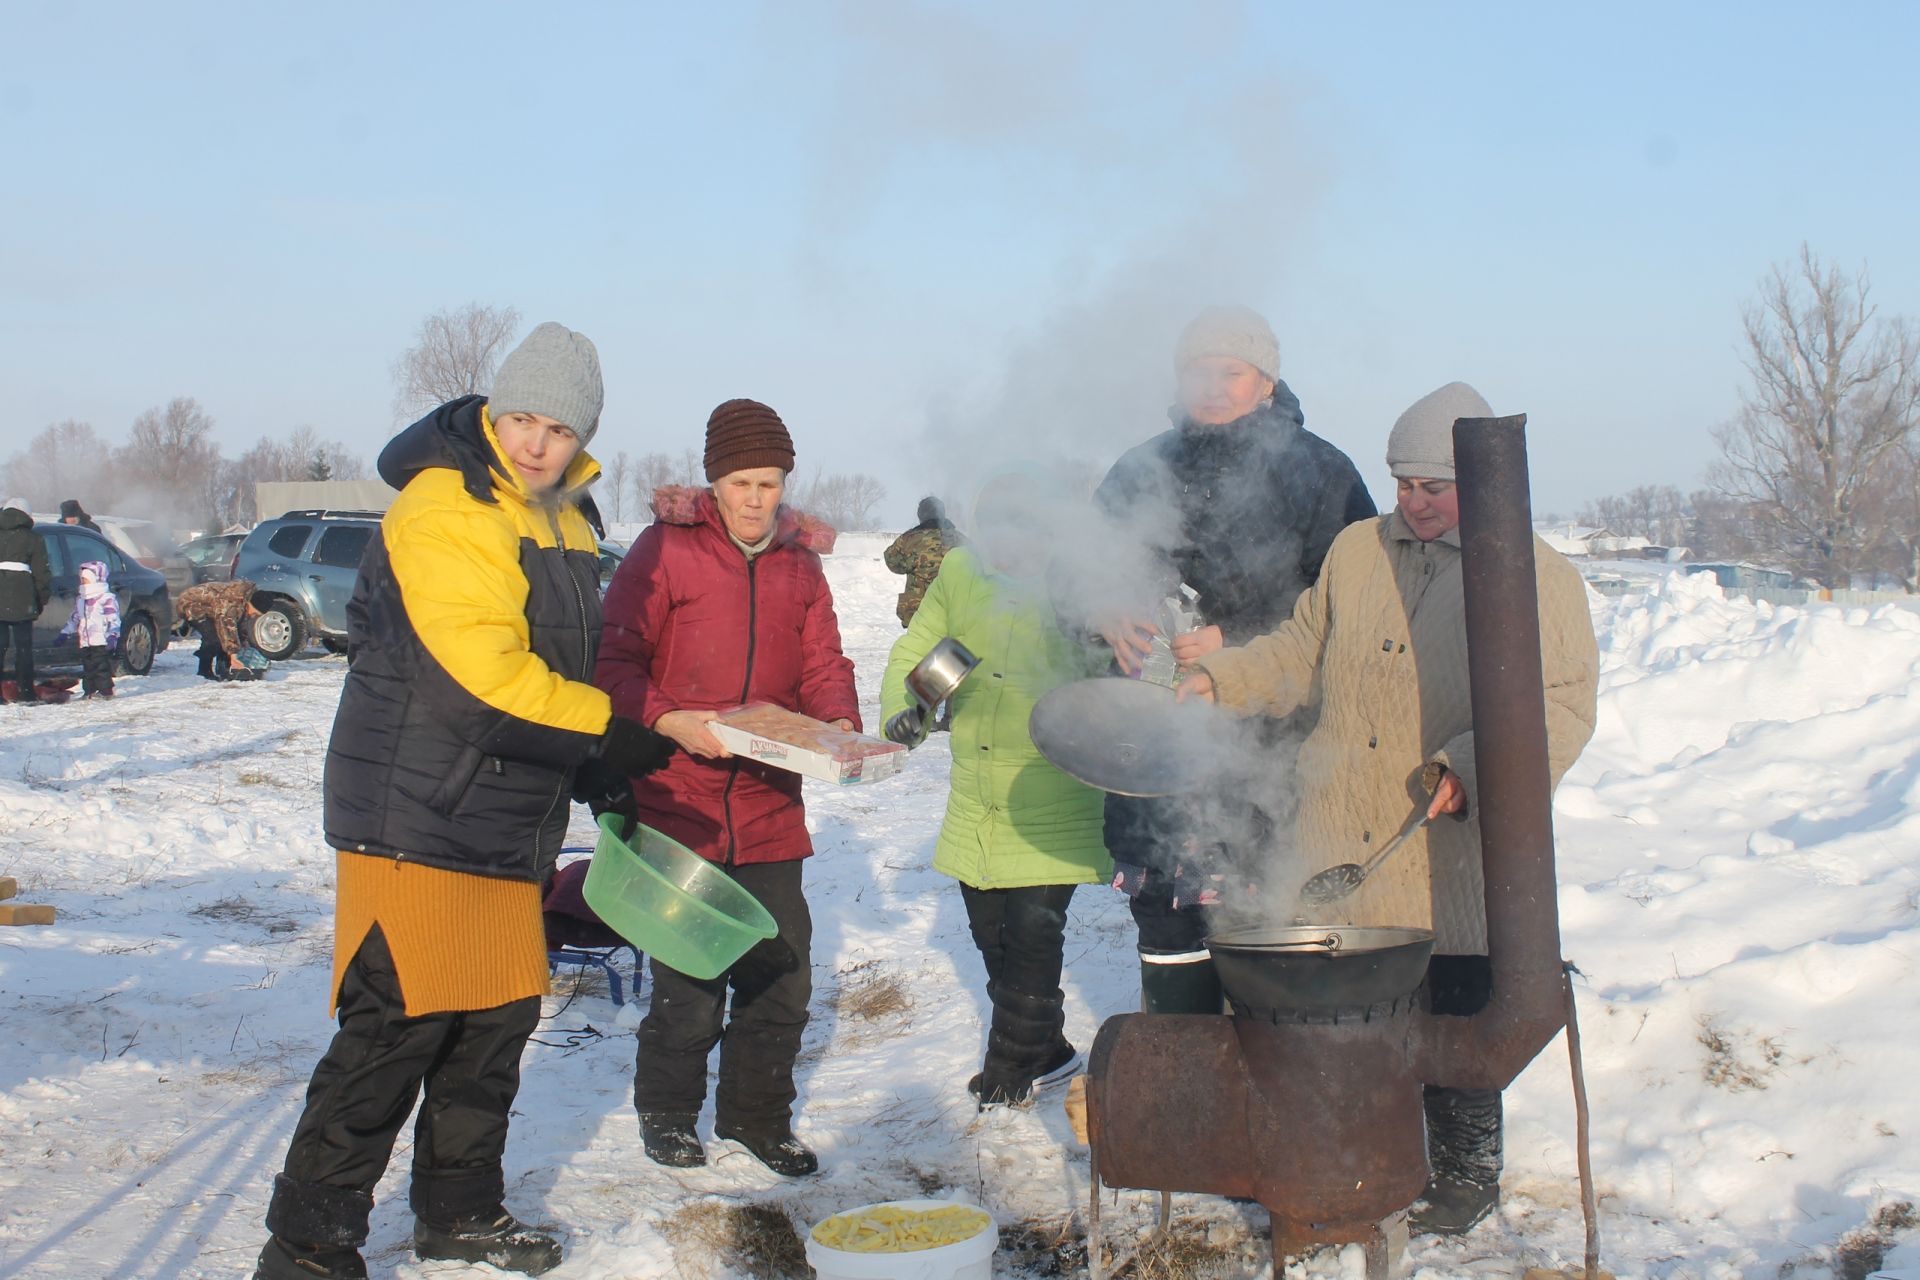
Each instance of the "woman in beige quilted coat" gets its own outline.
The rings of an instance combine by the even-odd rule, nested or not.
[[[1427,983],[1434,1012],[1469,1016],[1492,994],[1488,965],[1452,436],[1455,419],[1494,416],[1484,399],[1464,383],[1451,383],[1413,404],[1392,429],[1387,459],[1399,491],[1394,512],[1349,526],[1333,541],[1317,584],[1298,600],[1291,619],[1258,640],[1199,658],[1182,685],[1182,697],[1206,697],[1241,715],[1279,715],[1318,706],[1299,759],[1300,800],[1292,842],[1270,866],[1269,890],[1288,902],[1305,878],[1336,863],[1361,863],[1424,808],[1434,819],[1348,898],[1320,909],[1324,922],[1433,928],[1438,940]],[[1556,785],[1590,738],[1595,720],[1597,654],[1584,585],[1573,565],[1536,538],[1535,551],[1551,777]],[[1427,1107],[1433,1178],[1414,1225],[1432,1231],[1464,1232],[1497,1204],[1500,1166],[1500,1101],[1498,1091],[1429,1089]]]

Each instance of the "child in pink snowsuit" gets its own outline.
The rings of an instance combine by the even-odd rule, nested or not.
[[[121,635],[121,621],[117,602],[108,585],[108,567],[104,562],[90,561],[81,563],[79,571],[79,588],[73,612],[59,634],[61,644],[73,637],[79,646],[83,665],[83,697],[90,699],[97,694],[110,699],[114,694],[112,666]]]

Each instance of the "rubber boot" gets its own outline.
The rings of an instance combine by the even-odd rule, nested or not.
[[[561,1263],[563,1250],[556,1238],[523,1224],[503,1209],[496,1215],[483,1219],[466,1220],[442,1225],[417,1218],[413,1238],[415,1256],[422,1260],[451,1260],[488,1264],[499,1269],[531,1275],[543,1274]]]
[[[1223,1008],[1223,992],[1210,953],[1202,950],[1170,954],[1141,951],[1141,1010],[1150,1014],[1219,1014]]]
[[[1497,1090],[1426,1087],[1424,1094],[1429,1159],[1432,1172],[1428,1184],[1411,1215],[1411,1228],[1421,1234],[1454,1235],[1469,1231],[1497,1207],[1503,1160],[1503,1111],[1501,1095]]]

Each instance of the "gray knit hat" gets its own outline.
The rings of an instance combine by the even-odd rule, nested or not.
[[[500,365],[488,398],[489,414],[495,419],[515,411],[551,417],[573,429],[584,446],[596,432],[603,403],[603,387],[597,351],[590,339],[555,322],[545,322],[534,328]]]
[[[11,509],[17,509],[26,514],[31,514],[28,500],[20,497],[7,498],[4,503],[0,503],[0,510]]]
[[[1257,369],[1268,379],[1278,380],[1280,365],[1280,351],[1277,339],[1264,317],[1244,305],[1211,306],[1201,312],[1187,325],[1176,344],[1175,359],[1176,372],[1183,370],[1195,359],[1207,356],[1226,356],[1241,360]]]
[[[1455,480],[1453,429],[1456,419],[1493,417],[1493,411],[1485,399],[1465,382],[1451,382],[1421,398],[1401,414],[1390,433],[1386,459],[1391,473],[1395,478],[1445,480]]]

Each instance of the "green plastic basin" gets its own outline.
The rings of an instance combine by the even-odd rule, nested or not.
[[[642,952],[699,980],[717,978],[758,942],[777,936],[776,923],[762,904],[716,865],[649,827],[638,826],[630,844],[617,835],[618,816],[607,813],[599,818],[600,833],[583,887],[583,896],[598,916]]]

